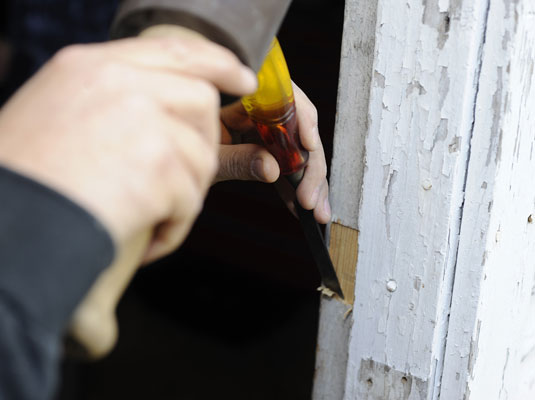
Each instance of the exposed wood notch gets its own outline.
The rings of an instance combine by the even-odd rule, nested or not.
[[[332,222],[330,229],[330,238],[329,249],[332,260],[335,267],[340,284],[345,297],[345,302],[352,305],[354,301],[355,278],[358,255],[358,230],[348,227],[336,222]]]

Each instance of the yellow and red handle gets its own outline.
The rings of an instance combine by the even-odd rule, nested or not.
[[[242,98],[242,103],[249,116],[254,123],[267,149],[278,161],[281,171],[281,175],[291,175],[303,169],[308,159],[308,153],[302,146],[299,138],[294,97],[291,79],[285,59],[278,40],[274,38],[269,51],[260,70],[257,75],[258,79],[258,89],[254,94]]]

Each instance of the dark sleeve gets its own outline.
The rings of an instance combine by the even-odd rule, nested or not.
[[[0,166],[0,400],[50,399],[54,392],[57,376],[62,334],[73,312],[100,272],[110,264],[114,255],[114,247],[111,237],[100,223],[82,208],[58,193],[32,180]]]
[[[292,0],[264,1],[252,1],[248,0],[234,1],[222,0],[218,1],[208,0],[120,0],[118,11],[111,28],[111,37],[116,38],[135,36],[148,27],[160,24],[176,24],[197,31],[210,40],[229,49],[246,65],[250,66],[253,70],[258,71],[268,50],[273,38],[276,34],[290,4]]]

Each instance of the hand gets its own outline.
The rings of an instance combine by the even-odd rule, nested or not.
[[[221,117],[223,123],[222,136],[222,142],[219,152],[219,169],[214,182],[236,179],[241,180],[254,180],[273,184],[279,178],[280,170],[277,161],[263,146],[254,126],[240,102],[222,108]],[[317,112],[315,107],[299,87],[293,83],[296,106],[299,135],[303,147],[309,151],[309,158],[304,177],[296,192],[299,203],[306,209],[313,210],[316,220],[321,223],[326,223],[330,221],[331,214],[328,196],[329,189],[326,177],[327,171],[325,157],[318,130]],[[276,183],[279,193],[290,209],[293,210],[294,191],[286,181],[281,179]]]
[[[181,243],[199,212],[217,167],[217,151],[220,138],[218,89],[238,96],[254,92],[256,82],[254,74],[240,63],[232,53],[202,38],[193,36],[186,38],[136,38],[101,44],[72,46],[61,51],[28,82],[0,111],[0,163],[29,176],[57,190],[89,210],[108,228],[120,252],[129,240],[141,231],[155,230],[144,260],[149,261],[169,253]]]

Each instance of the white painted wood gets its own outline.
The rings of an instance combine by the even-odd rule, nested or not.
[[[342,68],[332,181],[333,217],[360,231],[354,307],[350,338],[335,346],[333,332],[343,332],[334,316],[340,311],[331,305],[322,308],[319,364],[328,359],[338,373],[345,370],[324,355],[341,354],[347,342],[347,360],[344,391],[334,387],[335,396],[315,385],[314,399],[446,399],[535,399],[535,88],[532,84],[535,60],[535,1],[529,0],[377,0],[376,21],[372,77],[365,96],[344,106],[343,89],[359,87],[366,92],[365,64],[353,59]],[[360,47],[358,22],[348,13],[345,24],[345,42]],[[347,9],[361,5],[357,0],[347,0]]]
[[[482,62],[471,155],[469,166],[460,243],[447,344],[442,394],[444,399],[535,399],[535,124],[535,87],[532,83],[535,59],[535,1],[491,1]]]
[[[438,394],[458,240],[459,225],[471,133],[480,50],[486,19],[486,1],[462,1],[414,0],[404,1],[380,0],[378,5],[374,70],[369,111],[370,126],[366,143],[366,164],[359,215],[360,245],[355,294],[354,321],[349,349],[345,399],[437,399]],[[395,292],[387,290],[392,281],[398,283]]]

